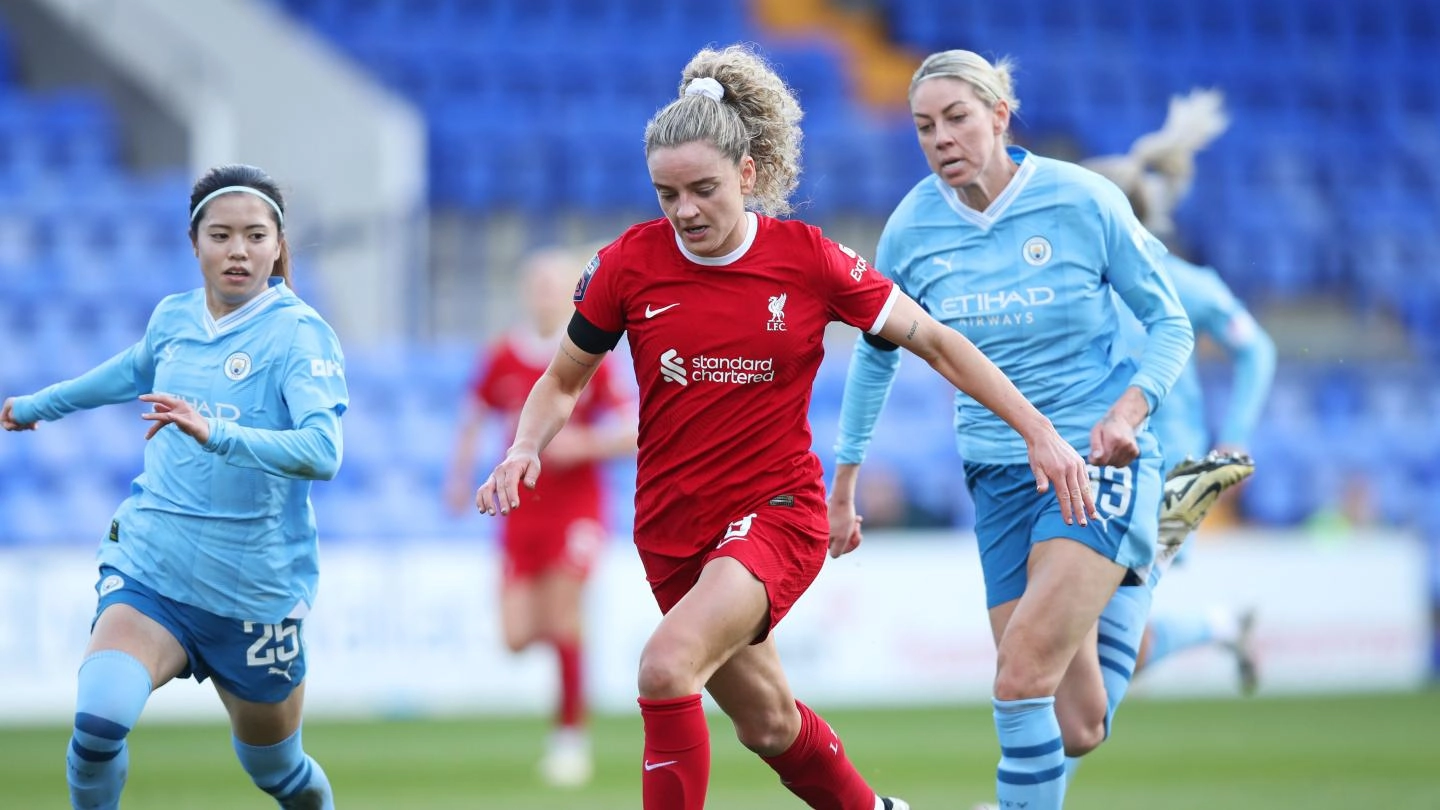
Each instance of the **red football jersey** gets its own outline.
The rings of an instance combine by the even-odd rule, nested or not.
[[[774,497],[824,487],[820,460],[812,453],[808,411],[813,382],[822,359],[824,327],[837,320],[874,332],[883,324],[899,290],[852,251],[823,237],[817,227],[750,214],[748,240],[728,257],[697,257],[682,248],[671,225],[664,218],[632,227],[594,257],[576,291],[577,311],[599,330],[627,333],[640,394],[635,540],[641,549],[677,557],[696,553],[721,536],[729,523]]]
[[[558,340],[545,340],[531,333],[516,332],[503,337],[489,350],[488,357],[472,385],[472,394],[482,403],[506,419],[506,439],[513,439],[522,407],[532,387],[544,372],[559,345]],[[599,518],[602,505],[602,472],[598,462],[588,462],[565,467],[543,464],[545,457],[542,453],[542,474],[534,491],[525,491],[521,497],[538,508],[516,510],[506,521],[506,531],[523,529],[527,524],[564,525],[579,517]],[[570,420],[573,424],[592,425],[622,407],[629,397],[619,388],[608,363],[601,363],[576,405]]]

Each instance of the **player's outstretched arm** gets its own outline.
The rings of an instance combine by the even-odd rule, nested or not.
[[[78,377],[50,385],[33,394],[7,399],[5,407],[5,430],[28,430],[41,421],[56,421],[73,412],[134,400],[138,396],[149,391],[153,381],[153,360],[146,341],[142,340]]]
[[[836,446],[836,476],[828,497],[829,550],[832,557],[837,558],[856,549],[862,541],[861,527],[862,517],[858,515],[855,497],[860,465],[863,461],[877,421],[888,397],[898,366],[899,356],[894,345],[882,340],[873,343],[867,338],[855,343],[844,386]]]
[[[13,409],[14,397],[10,397],[5,399],[2,406],[0,406],[0,427],[8,431],[18,431],[33,430],[37,427],[37,422],[30,422],[22,423],[15,420]]]
[[[443,489],[443,499],[447,510],[454,514],[461,514],[473,497],[469,489],[475,465],[475,448],[480,440],[486,419],[486,407],[472,396],[467,395],[454,442],[454,452],[447,472]]]
[[[938,322],[909,297],[900,295],[880,333],[881,337],[921,357],[952,384],[998,416],[1018,432],[1025,441],[1038,489],[1045,492],[1053,483],[1065,522],[1086,523],[1088,517],[1098,517],[1092,498],[1084,459],[1060,436],[1048,419],[1035,408],[1000,370],[961,333]]]
[[[533,489],[541,472],[539,454],[567,422],[581,393],[594,374],[603,355],[582,351],[567,334],[550,365],[533,387],[522,409],[515,438],[504,459],[481,485],[476,494],[476,508],[487,515],[506,514],[520,506],[520,485]]]

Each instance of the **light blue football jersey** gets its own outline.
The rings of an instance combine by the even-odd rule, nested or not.
[[[1135,218],[1122,192],[1106,179],[1078,165],[1037,156],[1017,147],[1008,148],[1019,169],[1005,189],[983,213],[967,207],[939,177],[927,176],[906,195],[885,225],[876,254],[876,266],[940,321],[963,333],[995,363],[1080,453],[1089,454],[1090,430],[1129,385],[1141,389],[1154,412],[1177,378],[1193,346],[1191,330],[1175,291],[1159,268],[1166,250]],[[842,411],[838,458],[842,464],[860,461],[899,357],[859,342],[852,360]],[[956,423],[958,451],[969,462],[1001,464],[1026,463],[1027,455],[1023,439],[1003,421],[967,395],[956,392]],[[1149,337],[1137,362],[1120,334],[1113,291],[1148,325]]]
[[[1152,417],[1151,426],[1160,441],[1167,471],[1188,456],[1198,459],[1216,445],[1247,448],[1273,381],[1276,357],[1273,341],[1213,269],[1193,264],[1169,253],[1163,267],[1176,290],[1197,338],[1207,336],[1223,349],[1235,367],[1229,401],[1212,441],[1199,372],[1193,356],[1165,400]],[[1142,326],[1128,310],[1120,310],[1136,347],[1144,346],[1145,334]]]
[[[133,576],[171,598],[227,617],[271,623],[305,614],[313,603],[318,577],[317,529],[309,496],[312,480],[333,478],[343,455],[340,417],[348,406],[342,350],[330,325],[276,278],[268,289],[242,307],[216,321],[207,310],[203,289],[170,296],[158,304],[140,341],[86,374],[17,399],[13,407],[17,421],[53,420],[80,409],[129,401],[146,392],[166,392],[184,399],[209,420],[212,435],[205,446],[169,425],[145,445],[144,468],[115,514],[115,524],[100,545],[98,559]],[[138,422],[133,440],[140,440],[148,423]]]

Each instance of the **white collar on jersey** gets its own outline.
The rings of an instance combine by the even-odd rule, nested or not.
[[[1011,204],[1016,199],[1035,173],[1037,163],[1031,156],[1029,152],[1020,147],[1010,146],[1006,150],[1019,165],[1019,169],[1002,191],[983,212],[972,209],[959,198],[958,192],[947,184],[937,176],[932,175],[933,181],[940,194],[950,207],[963,218],[985,229],[993,226],[1003,215]]]
[[[708,266],[725,266],[733,263],[745,255],[754,243],[758,229],[758,218],[754,212],[745,211],[747,233],[741,244],[734,250],[720,257],[705,257],[694,254],[685,247],[679,233],[675,233],[676,245],[687,259],[697,264]]]
[[[204,312],[204,323],[211,338],[235,329],[251,320],[288,293],[288,289],[279,277],[272,277],[266,290],[234,311],[214,320],[205,304],[202,294],[201,305]]]

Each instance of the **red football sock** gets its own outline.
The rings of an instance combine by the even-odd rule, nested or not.
[[[639,699],[644,730],[644,769],[642,781],[643,810],[703,810],[710,772],[710,748],[708,728],[699,694],[679,698],[665,699]]]
[[[584,724],[585,714],[585,703],[582,676],[582,656],[580,642],[574,638],[569,640],[555,640],[554,645],[558,659],[560,678],[560,697],[557,721],[559,726],[566,728],[578,728]]]
[[[796,700],[802,719],[800,731],[794,743],[781,755],[761,758],[779,774],[782,784],[812,807],[821,810],[875,810],[876,795],[846,756],[843,745],[834,730],[808,707]]]

